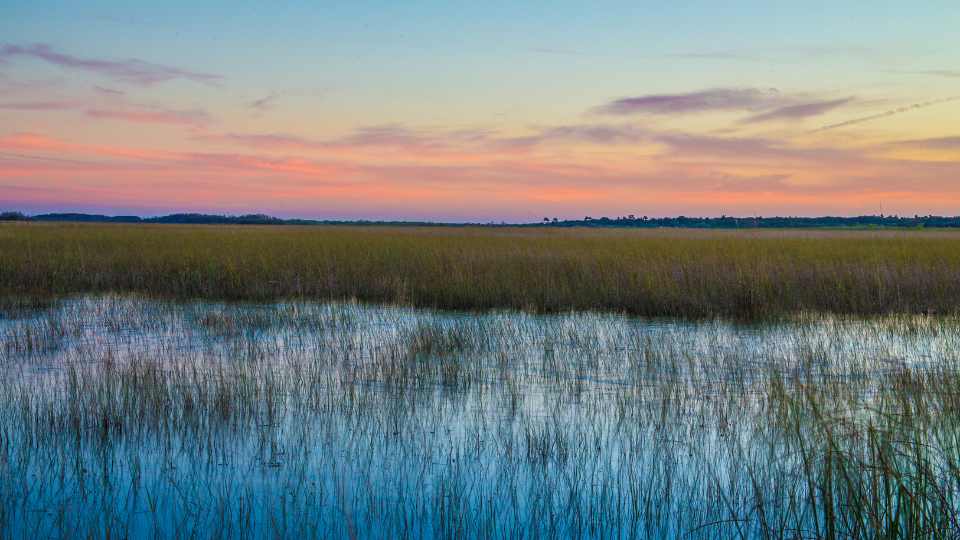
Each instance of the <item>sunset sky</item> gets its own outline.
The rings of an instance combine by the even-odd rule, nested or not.
[[[960,4],[955,0],[848,2],[640,2],[215,2],[134,3],[106,1],[60,2],[0,0],[0,210],[154,215],[174,212],[265,213],[284,217],[509,221],[627,215],[791,215],[960,214]]]

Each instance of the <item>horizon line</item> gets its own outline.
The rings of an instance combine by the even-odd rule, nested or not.
[[[960,226],[960,215],[937,215],[933,214],[906,216],[895,214],[824,215],[811,216],[791,215],[686,215],[653,216],[634,214],[576,218],[545,217],[538,220],[522,221],[491,220],[475,221],[446,221],[427,219],[356,218],[352,219],[312,217],[279,217],[264,213],[244,213],[240,214],[193,212],[177,212],[151,215],[94,213],[86,212],[44,212],[31,214],[21,211],[0,209],[0,221],[116,222],[121,223],[219,224],[324,224],[398,224],[452,226],[540,226],[582,224],[598,225],[618,223],[629,226],[643,223],[669,225],[671,221],[712,223],[787,220],[812,224],[825,221],[848,222],[871,220],[881,220],[893,222],[909,222],[939,220],[956,222],[955,226]]]

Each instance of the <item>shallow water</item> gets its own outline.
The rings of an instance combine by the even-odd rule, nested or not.
[[[0,529],[5,537],[76,536],[418,538],[473,537],[761,537],[775,530],[811,535],[829,519],[802,507],[817,491],[800,481],[805,472],[796,444],[815,432],[798,426],[795,439],[780,410],[805,388],[830,397],[831,414],[855,429],[884,404],[891,377],[953,374],[960,358],[960,326],[953,320],[923,317],[860,320],[810,316],[770,325],[637,319],[603,314],[533,315],[513,312],[463,314],[355,304],[287,303],[273,305],[181,303],[111,296],[67,299],[47,309],[7,314],[0,321],[0,480]],[[955,510],[956,479],[946,474],[941,491]],[[944,409],[938,413],[952,422],[957,412]]]

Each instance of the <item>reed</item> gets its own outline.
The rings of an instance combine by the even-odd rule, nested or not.
[[[126,295],[69,298],[0,319],[0,536],[12,537],[355,538],[629,538],[953,538],[960,529],[960,323],[956,318],[901,315],[881,318],[801,317],[773,324],[643,321],[615,315],[579,313],[544,316],[505,311],[470,316],[395,307],[293,301],[272,305],[160,301]]]
[[[545,312],[584,310],[619,312],[642,316],[772,318],[805,311],[843,314],[956,313],[960,304],[960,235],[946,232],[776,232],[616,231],[503,228],[263,227],[40,224],[1,224],[0,233],[0,297],[45,297],[65,294],[127,292],[182,299],[275,301],[280,299],[349,300],[457,310],[518,309]]]

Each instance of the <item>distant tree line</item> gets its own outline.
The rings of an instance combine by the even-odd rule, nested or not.
[[[654,218],[630,216],[613,218],[607,217],[595,218],[588,216],[581,220],[560,220],[556,218],[544,218],[543,222],[535,225],[554,227],[627,227],[650,228],[667,227],[682,228],[726,229],[749,228],[960,228],[960,216],[949,217],[929,215],[925,216],[916,215],[911,217],[891,215],[875,215],[848,217],[838,216],[806,217],[783,216],[769,217],[691,217],[685,216]]]
[[[66,222],[83,223],[132,223],[155,224],[212,224],[235,225],[317,225],[338,224],[371,225],[463,225],[461,224],[437,223],[421,221],[321,220],[297,219],[283,219],[263,214],[227,215],[218,215],[194,213],[181,213],[155,217],[125,216],[127,215],[114,216],[80,213],[48,213],[29,216],[19,212],[0,212],[0,221]]]
[[[31,219],[31,218],[20,212],[11,212],[0,212],[0,221],[27,221]]]
[[[691,228],[714,229],[779,228],[960,228],[960,216],[950,217],[929,215],[908,217],[892,215],[879,215],[848,217],[834,216],[812,217],[693,217],[683,216],[654,218],[631,215],[612,218],[587,216],[579,220],[564,220],[546,217],[540,222],[512,224],[504,223],[438,223],[425,221],[323,220],[295,219],[283,219],[263,214],[250,214],[233,216],[192,213],[181,213],[155,217],[123,216],[77,213],[49,213],[29,216],[21,212],[0,212],[0,221],[119,223],[262,225],[380,225],[407,226],[427,225],[436,226],[464,226],[468,225],[540,227],[622,227],[645,228]]]

